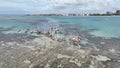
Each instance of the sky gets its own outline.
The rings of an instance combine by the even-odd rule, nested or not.
[[[0,14],[38,14],[39,12],[39,14],[43,13],[41,14],[57,13],[104,13],[108,11],[115,12],[115,11],[120,9],[120,0],[0,0]]]

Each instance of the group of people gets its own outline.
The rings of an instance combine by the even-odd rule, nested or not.
[[[75,37],[70,40],[73,44],[73,45],[77,45],[78,46],[82,39],[80,36],[77,36]]]
[[[30,30],[30,29],[25,30],[24,34],[25,32],[25,34],[28,33],[33,34],[33,33],[38,35],[42,34],[47,36],[51,38],[53,40],[62,41],[62,36],[58,38],[57,36],[60,36],[60,32],[61,33],[59,29],[55,28],[51,28],[45,31],[42,31],[38,29],[31,31]],[[22,31],[20,30],[18,30],[18,33],[22,33]]]
[[[33,31],[30,32],[30,29],[25,30],[24,34],[25,33],[29,33],[28,32],[31,34],[33,34],[34,33],[38,35],[43,34],[51,38],[52,40],[61,42],[66,40],[65,39],[65,38],[63,34],[59,29],[55,28],[51,28],[47,30],[48,31],[43,32],[37,29]],[[81,41],[81,37],[80,36],[76,36],[78,37],[69,38],[70,41],[77,42],[79,43]],[[21,33],[21,30],[18,30],[18,33]]]
[[[36,33],[38,35],[43,33],[41,31],[37,29],[30,32],[30,31],[30,29],[26,29],[28,30],[25,30],[24,34],[25,33],[31,32],[29,33],[31,34]],[[22,33],[22,31],[20,30],[18,30],[18,33]],[[45,34],[47,33],[48,35],[49,31],[48,30]]]

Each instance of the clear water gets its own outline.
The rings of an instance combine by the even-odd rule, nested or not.
[[[58,18],[60,17],[56,18],[53,18],[56,20],[61,22],[70,23],[74,23],[79,25],[80,27],[80,29],[84,30],[82,31],[92,29],[97,29],[94,31],[90,31],[89,34],[96,36],[108,38],[115,37],[117,38],[120,37],[120,17],[113,17],[115,16],[111,17],[106,17],[108,16],[104,17],[99,17],[95,16],[97,17],[64,17]]]
[[[93,31],[89,31],[89,33],[90,35],[102,37],[109,38],[113,37],[118,38],[120,37],[120,19],[119,15],[118,17],[111,16],[113,17],[96,17],[98,16],[94,17],[59,17],[55,16],[51,17],[50,16],[46,17],[48,16],[43,17],[37,16],[0,16],[0,27],[5,28],[10,28],[15,26],[17,28],[12,28],[12,30],[7,31],[3,31],[3,33],[17,33],[17,32],[19,29],[23,31],[24,31],[29,28],[29,29],[33,30],[37,29],[36,28],[45,30],[49,28],[50,27],[54,26],[58,26],[59,23],[63,23],[72,24],[70,23],[75,24],[77,24],[82,31],[86,31],[92,29],[97,29]],[[41,21],[46,20],[45,22],[50,23],[48,24],[43,24],[45,25],[37,24],[37,25],[27,22],[21,21],[17,21],[20,20],[29,20],[35,22],[33,21],[43,22]],[[47,28],[45,29],[42,28]]]

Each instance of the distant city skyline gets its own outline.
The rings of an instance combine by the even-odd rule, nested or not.
[[[37,14],[41,13],[45,14],[54,13],[106,13],[108,11],[113,12],[120,9],[120,0],[0,0],[0,14]]]

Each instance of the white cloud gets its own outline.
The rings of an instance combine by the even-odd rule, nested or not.
[[[37,3],[39,1],[37,0],[30,0],[34,3]]]
[[[53,12],[60,13],[64,13],[62,12],[66,13],[68,13],[72,12],[70,13],[80,12],[78,13],[83,12],[100,12],[113,11],[117,9],[120,9],[120,0],[19,0],[21,1],[13,0],[9,1],[1,0],[0,3],[0,7],[10,7],[19,8],[23,10],[32,12],[33,10],[33,12],[44,13],[51,13],[49,12],[55,13]]]
[[[68,10],[72,12],[72,11],[75,12],[88,11],[88,12],[90,11],[94,12],[92,11],[97,12],[101,12],[110,11],[114,9],[118,9],[116,8],[120,9],[119,5],[120,6],[119,2],[120,4],[120,0],[49,0],[48,3],[49,8],[52,8],[54,10],[64,10],[62,11],[67,10]]]
[[[27,5],[23,4],[17,3],[4,1],[0,1],[0,7],[25,7]]]

